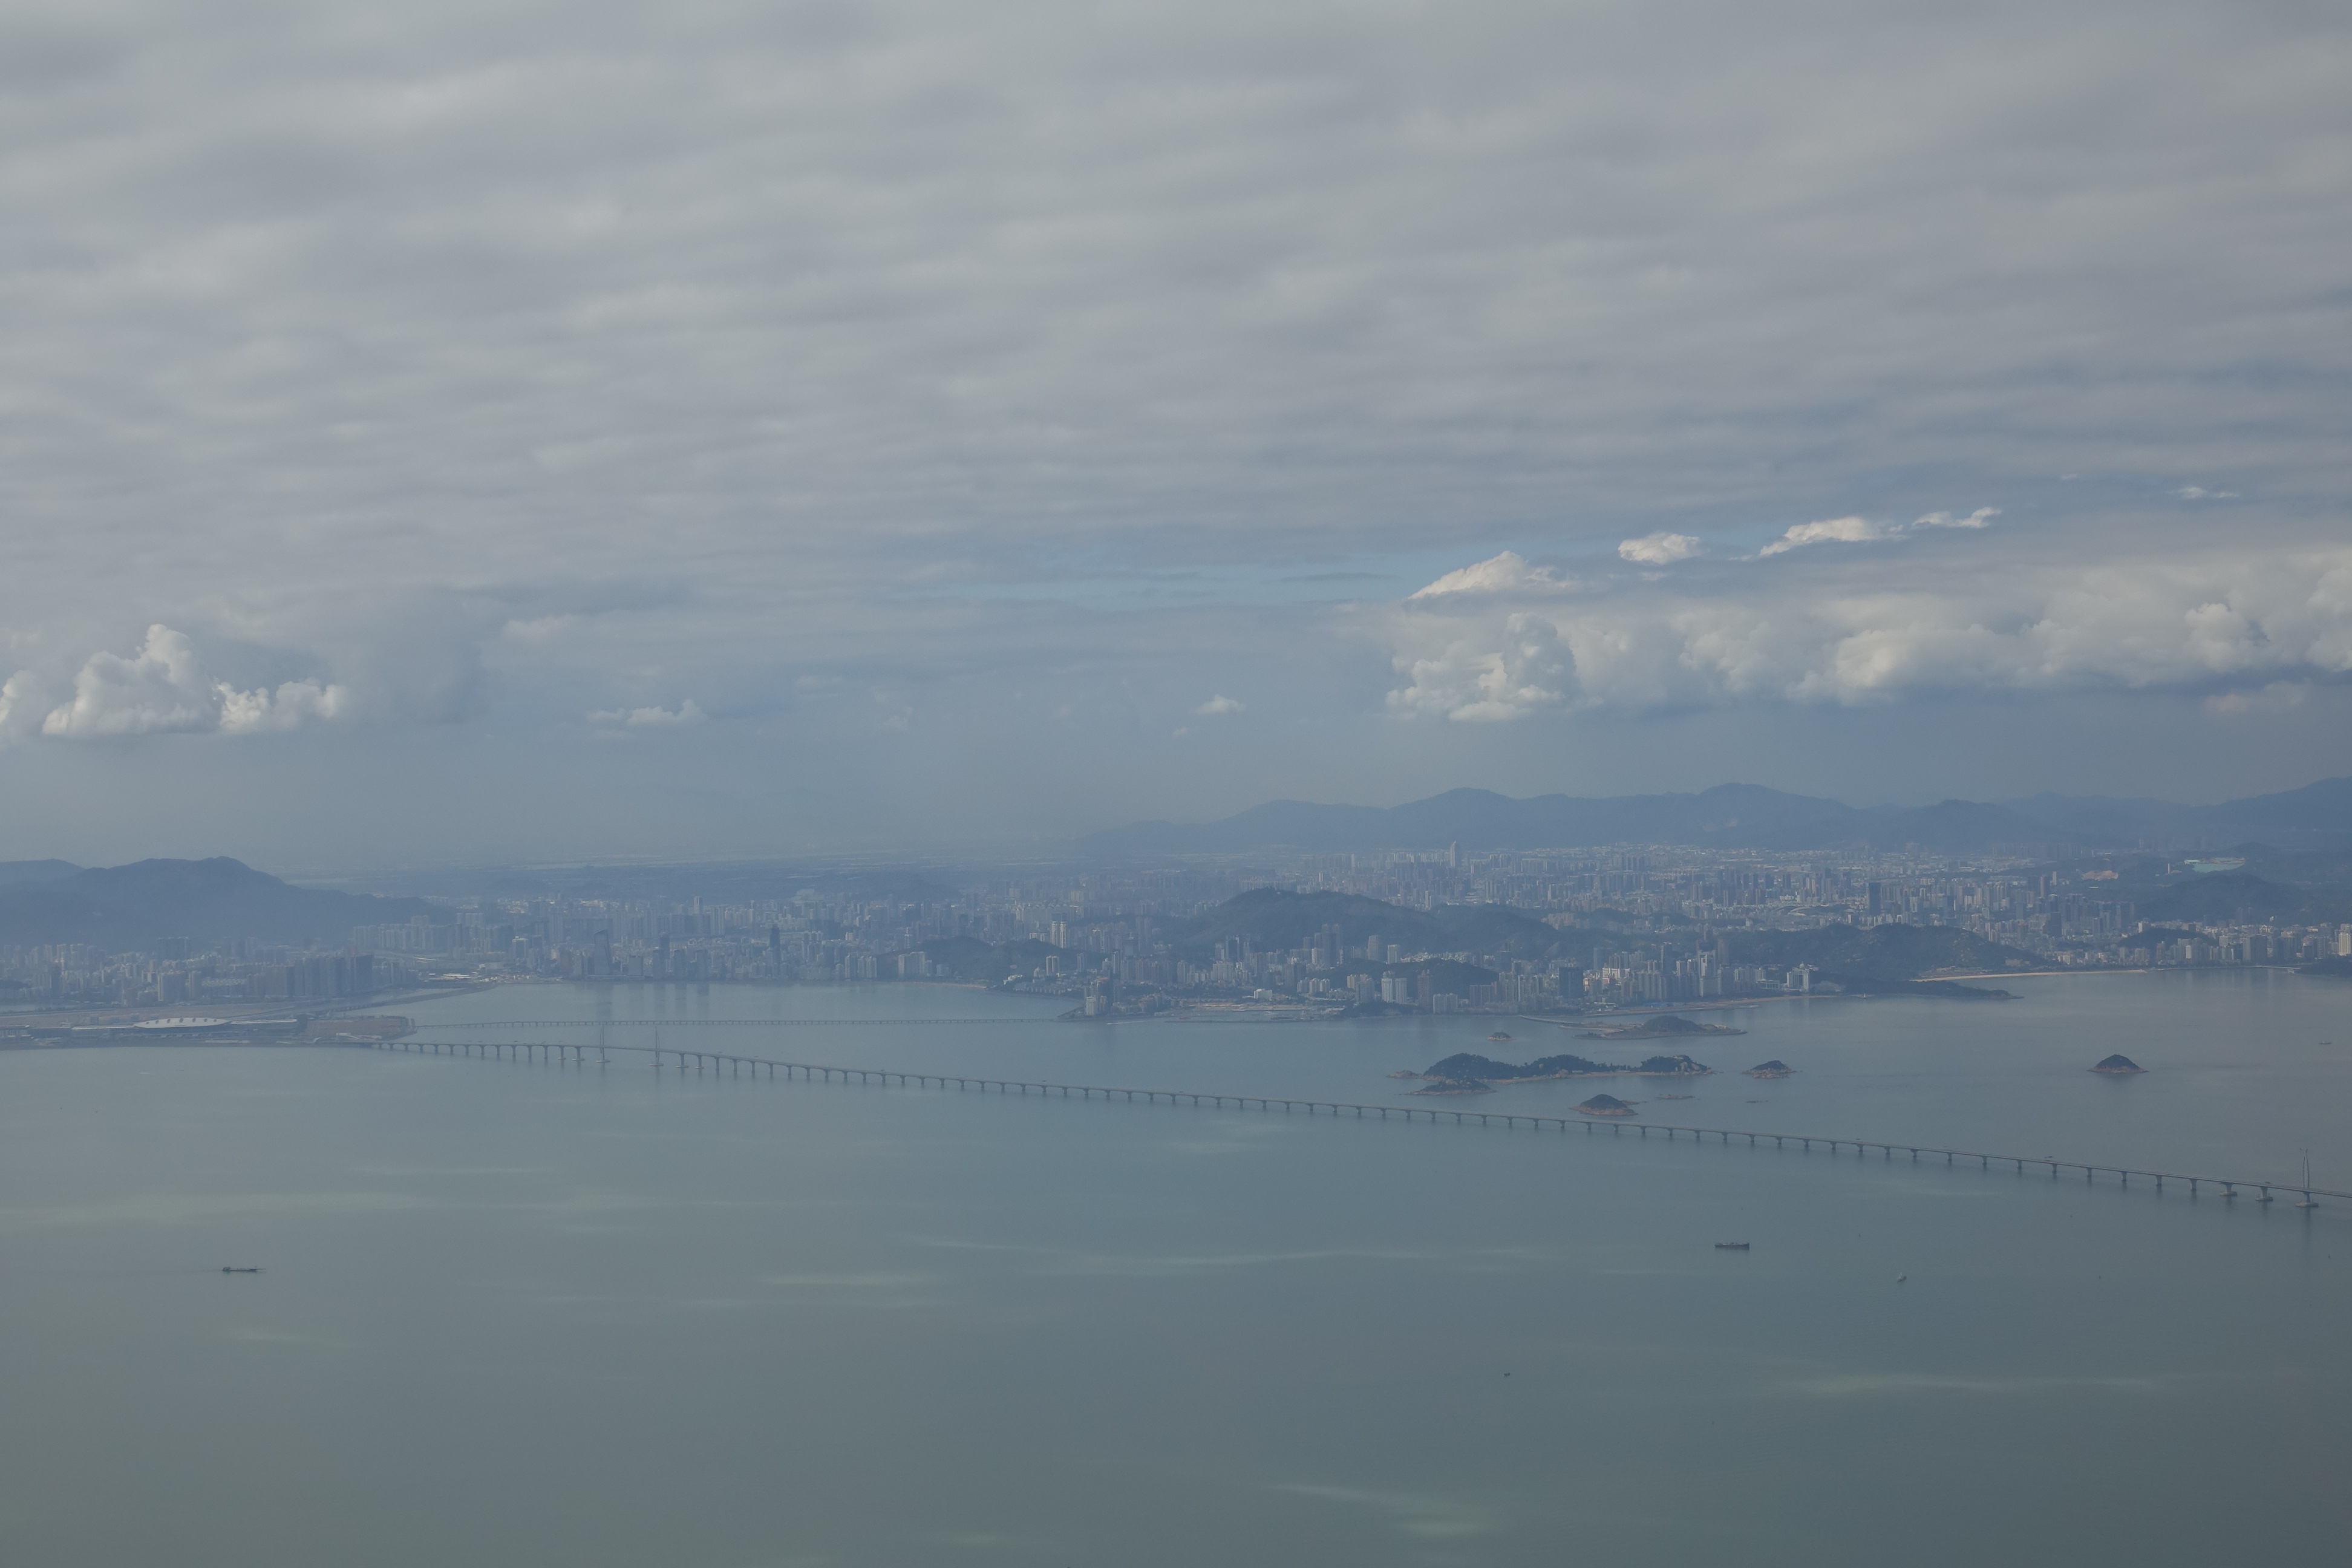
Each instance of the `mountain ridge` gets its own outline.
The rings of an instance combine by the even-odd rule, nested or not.
[[[2045,795],[2003,801],[1974,802],[1953,798],[1916,807],[1855,807],[1840,801],[1731,782],[1699,792],[1597,797],[1556,794],[1520,798],[1465,787],[1390,808],[1275,800],[1211,823],[1140,822],[1092,834],[1077,842],[1092,853],[1115,856],[1234,853],[1276,847],[1320,851],[1442,848],[1452,843],[1475,850],[1645,843],[1750,849],[1920,848],[1961,852],[2011,846],[2090,852],[2131,847],[2152,838],[2210,845],[2249,839],[2286,847],[2352,846],[2352,777],[2324,779],[2301,788],[2198,807],[2154,800]]]

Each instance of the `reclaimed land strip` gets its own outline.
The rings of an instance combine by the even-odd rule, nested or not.
[[[2258,1190],[2266,1203],[2275,1191],[2298,1193],[2307,1203],[2318,1197],[2352,1199],[2352,1193],[2280,1181],[2263,1181],[2114,1166],[2074,1161],[1855,1139],[1633,1121],[1610,1121],[1513,1112],[1337,1102],[1290,1097],[1072,1084],[795,1062],[660,1047],[594,1046],[520,1041],[425,1041],[411,1038],[360,1042],[366,1048],[414,1054],[475,1057],[568,1066],[608,1065],[611,1051],[650,1057],[656,1072],[674,1063],[677,1070],[730,1076],[946,1089],[1189,1105],[1295,1113],[1347,1115],[1533,1129],[1580,1127],[1589,1137],[1604,1125],[1616,1137],[1630,1130],[1643,1139],[1656,1131],[1674,1141],[1685,1132],[1699,1143],[1712,1137],[1726,1144],[1819,1147],[1834,1154],[1850,1148],[1860,1157],[1875,1151],[1889,1163],[1895,1152],[1906,1152],[1913,1163],[1941,1155],[1948,1166],[1974,1158],[1985,1170],[1995,1164],[2048,1170],[2053,1181],[2063,1172],[2082,1171],[2087,1183],[2113,1174],[2127,1188],[2135,1176],[2151,1182],[2160,1193],[2168,1182],[2187,1184],[2192,1196],[2211,1185],[2225,1198],[2235,1198],[2240,1188]]]

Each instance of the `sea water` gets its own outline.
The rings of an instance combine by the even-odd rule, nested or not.
[[[919,1071],[1430,1106],[1389,1074],[1466,1048],[1511,1060],[1569,1050],[1611,1061],[1686,1048],[1715,1075],[1519,1085],[1475,1100],[1475,1110],[1559,1114],[1602,1086],[1654,1121],[1943,1145],[2253,1178],[2352,1187],[2352,986],[2262,971],[2024,979],[2013,1003],[1812,1000],[1689,1015],[1749,1032],[1669,1044],[1590,1040],[1539,1021],[1450,1017],[1319,1024],[1055,1023],[1049,1004],[950,988],[519,985],[406,1007],[425,1039],[561,1040],[590,1047],[584,1067],[325,1048],[167,1046],[0,1053],[0,1556],[37,1564],[1024,1564],[1739,1563],[2336,1563],[2352,1554],[2340,1470],[2352,1451],[2352,1354],[2344,1342],[2352,1202],[2312,1210],[1927,1161],[1566,1132],[658,1072],[624,1044],[702,1051]],[[2085,1070],[2114,1050],[2150,1069],[2120,1080]],[[1738,1071],[1771,1057],[1798,1070],[1774,1081]]]

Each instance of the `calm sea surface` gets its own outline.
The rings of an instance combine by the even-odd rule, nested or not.
[[[13,1564],[661,1565],[1805,1563],[2332,1564],[2352,1561],[2352,1202],[2308,1211],[2002,1172],[1635,1139],[655,1073],[635,1055],[582,1068],[332,1049],[161,1047],[0,1052],[0,1559]],[[2264,972],[2025,979],[2016,1003],[1811,1001],[1702,1015],[1750,1031],[1691,1046],[1717,1077],[1603,1084],[1656,1121],[1948,1144],[2261,1178],[2352,1187],[2352,986]],[[817,1062],[1381,1102],[1416,1086],[1384,1076],[1459,1050],[1629,1058],[1644,1049],[1511,1021],[1512,1046],[1486,1046],[1493,1020],[1067,1026],[1039,1005],[941,987],[527,986],[406,1007],[422,1023],[572,1022],[423,1037],[652,1044]],[[1502,1089],[1477,1108],[1559,1112],[1595,1089],[1587,1080]],[[724,1018],[990,1020],[713,1026]],[[2084,1070],[2116,1050],[2151,1070],[2117,1081]],[[1759,1083],[1737,1070],[1777,1056],[1798,1076]]]

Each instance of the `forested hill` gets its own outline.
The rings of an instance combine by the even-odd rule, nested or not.
[[[86,942],[127,952],[171,936],[208,942],[238,936],[271,942],[348,941],[353,926],[406,922],[418,914],[445,921],[448,915],[421,900],[379,897],[299,888],[228,858],[198,860],[153,859],[114,868],[83,869],[44,880],[0,885],[0,944]]]
[[[1826,978],[1850,989],[1866,989],[1906,982],[1944,972],[1991,973],[2036,965],[2034,955],[1957,928],[1889,924],[1863,929],[1846,923],[1798,931],[1741,931],[1724,933],[1733,963],[1788,966],[1810,963]]]
[[[1217,942],[1247,935],[1261,950],[1307,947],[1324,928],[1337,924],[1342,942],[1359,950],[1371,935],[1407,952],[1462,952],[1538,960],[1561,942],[1561,932],[1525,913],[1496,905],[1447,905],[1425,911],[1360,896],[1331,892],[1299,893],[1264,888],[1241,894],[1188,921],[1169,921],[1163,931],[1170,942],[1204,963]]]

